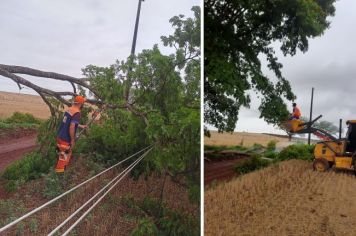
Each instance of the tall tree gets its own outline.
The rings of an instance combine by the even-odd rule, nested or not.
[[[87,149],[89,151],[102,152],[102,157],[110,156],[114,153],[118,153],[128,149],[128,145],[134,149],[138,144],[151,143],[156,143],[156,148],[150,157],[144,160],[134,171],[136,176],[144,173],[159,172],[170,177],[178,183],[188,188],[192,200],[198,201],[200,196],[200,67],[200,8],[196,6],[192,8],[195,17],[186,17],[182,15],[171,17],[170,22],[174,30],[173,34],[161,37],[164,46],[173,48],[173,52],[169,55],[163,54],[158,45],[154,45],[152,49],[145,49],[136,56],[123,61],[118,61],[110,67],[87,66],[83,71],[91,86],[101,95],[102,99],[113,106],[120,107],[124,106],[128,108],[129,112],[125,110],[108,110],[104,124],[91,133],[91,139]],[[130,97],[126,99],[123,92],[126,88],[126,76],[131,78]]]
[[[289,115],[284,100],[293,100],[297,97],[293,94],[290,84],[283,76],[281,72],[282,64],[278,62],[272,43],[277,42],[281,44],[280,49],[284,55],[296,55],[297,48],[304,53],[308,50],[308,39],[322,35],[324,31],[330,24],[328,17],[334,15],[335,9],[333,5],[336,0],[241,0],[237,1],[219,0],[205,0],[205,48],[204,61],[205,65],[204,88],[204,115],[205,123],[215,126],[221,131],[233,131],[236,123],[241,106],[248,107],[251,99],[247,91],[251,90],[260,95],[260,117],[272,124],[277,124]],[[267,58],[268,68],[273,71],[277,78],[275,83],[261,71],[261,58]]]

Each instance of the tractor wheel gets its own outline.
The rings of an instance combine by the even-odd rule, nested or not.
[[[313,165],[313,169],[317,171],[324,172],[328,170],[330,168],[329,163],[326,159],[322,158],[318,158],[314,160]]]

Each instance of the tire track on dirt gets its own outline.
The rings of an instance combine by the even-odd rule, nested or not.
[[[24,154],[25,154],[32,151],[36,148],[36,138],[37,134],[36,133],[32,133],[32,134],[24,136],[25,137],[15,138],[11,138],[6,137],[1,139],[0,146],[0,171],[4,170],[7,166],[13,162],[22,158]]]

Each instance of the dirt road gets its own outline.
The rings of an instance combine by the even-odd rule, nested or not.
[[[10,136],[1,139],[0,142],[0,171],[1,171],[7,166],[16,160],[21,159],[25,153],[27,153],[35,149],[36,147],[36,134],[37,133],[33,132],[22,137]]]
[[[299,160],[291,160],[245,175],[240,178],[218,186],[205,192],[205,235],[287,235],[295,236],[304,235],[335,235],[351,236],[355,235],[356,221],[356,180],[352,173],[332,170],[325,173],[312,171],[311,163]]]
[[[237,176],[237,172],[234,169],[237,163],[238,163],[248,158],[247,154],[246,156],[241,155],[235,158],[216,160],[205,160],[204,165],[204,185],[208,185],[209,184],[213,181],[215,180],[219,181],[223,180],[224,181],[229,180],[234,177]]]

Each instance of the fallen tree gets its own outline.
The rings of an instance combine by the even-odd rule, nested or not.
[[[123,157],[142,147],[155,143],[156,145],[149,158],[136,167],[133,175],[137,178],[141,175],[161,174],[164,178],[169,177],[174,181],[185,187],[189,188],[189,196],[193,201],[198,202],[200,198],[200,72],[200,7],[193,7],[194,18],[186,18],[182,15],[173,17],[170,21],[175,32],[171,35],[161,37],[163,45],[171,48],[172,53],[168,55],[162,54],[157,44],[150,49],[146,49],[124,61],[118,61],[114,64],[107,67],[100,67],[93,65],[89,65],[82,69],[83,78],[78,78],[54,72],[48,72],[26,67],[0,64],[0,74],[18,84],[20,89],[24,86],[31,88],[39,94],[49,107],[52,117],[41,125],[38,131],[38,141],[41,145],[38,156],[43,157],[47,160],[56,160],[55,149],[55,137],[58,124],[62,117],[63,105],[70,105],[70,97],[77,94],[86,95],[92,104],[108,107],[102,114],[100,124],[93,124],[89,130],[89,135],[80,139],[76,149],[79,153],[86,154],[99,163],[109,165],[118,161]],[[33,83],[26,76],[33,76],[47,79],[65,81],[69,83],[68,90],[58,92]],[[40,158],[31,157],[38,161],[32,161],[30,166],[25,166],[31,174],[36,171]],[[86,123],[88,108],[82,110],[81,122]],[[40,174],[45,173],[52,167],[53,163],[48,163]],[[20,173],[13,181],[20,181],[22,177]],[[166,181],[161,184],[163,190]]]

